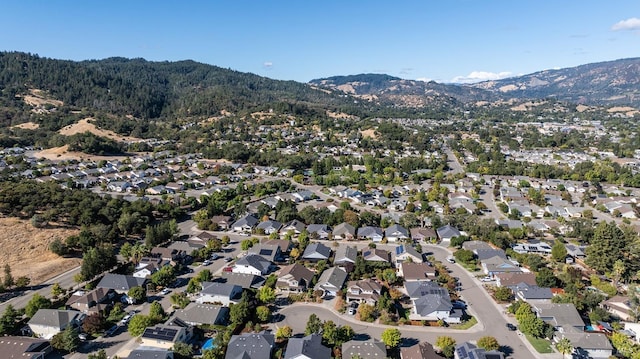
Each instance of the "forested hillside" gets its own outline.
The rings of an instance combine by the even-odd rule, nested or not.
[[[70,106],[93,109],[119,115],[131,115],[140,119],[172,118],[183,116],[216,115],[223,110],[235,112],[275,102],[300,103],[345,111],[352,106],[347,98],[334,95],[315,89],[306,84],[290,81],[280,81],[191,61],[169,62],[152,62],[141,59],[113,58],[78,62],[43,58],[30,54],[15,52],[0,52],[0,85],[4,106],[24,106],[16,96],[26,94],[31,88],[45,91],[52,97]]]

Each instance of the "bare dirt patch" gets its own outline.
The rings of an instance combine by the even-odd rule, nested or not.
[[[69,145],[64,146],[51,148],[40,151],[34,153],[34,157],[39,158],[43,158],[48,159],[53,161],[68,160],[81,160],[83,159],[96,161],[105,160],[122,160],[130,156],[125,155],[117,156],[108,156],[90,155],[85,153],[79,152],[69,151]]]
[[[365,138],[377,139],[376,129],[368,129],[366,130],[361,130],[360,132],[364,139]]]
[[[29,89],[30,95],[25,95],[22,97],[25,102],[26,103],[31,106],[38,107],[44,106],[48,104],[57,107],[63,106],[61,105],[65,104],[61,101],[50,98],[44,91],[37,89]]]
[[[89,118],[86,118],[79,121],[75,124],[67,126],[59,130],[59,133],[66,136],[71,136],[80,133],[89,132],[97,136],[106,137],[116,141],[141,141],[141,139],[133,137],[120,135],[112,131],[108,130],[104,130],[99,128],[90,122],[93,119]]]
[[[24,123],[13,126],[13,128],[18,128],[23,129],[34,130],[39,128],[39,124],[32,122],[28,122]]]
[[[612,113],[620,112],[624,112],[627,116],[632,116],[636,114],[640,113],[638,110],[632,107],[624,107],[618,106],[620,107],[613,107],[607,110],[607,112]]]
[[[78,234],[80,230],[64,228],[34,228],[29,221],[15,218],[0,218],[0,247],[4,250],[0,251],[0,263],[9,264],[14,278],[25,276],[31,279],[31,284],[39,284],[80,265],[82,259],[76,258],[63,258],[49,251],[49,244],[56,238],[63,240],[69,236]]]
[[[355,116],[351,115],[341,112],[334,112],[327,110],[326,113],[329,117],[339,119],[354,119],[357,117]]]

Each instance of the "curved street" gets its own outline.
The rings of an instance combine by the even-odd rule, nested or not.
[[[275,323],[271,324],[274,331],[281,326],[287,325],[291,327],[294,333],[303,333],[310,313],[315,313],[322,321],[331,320],[338,325],[350,325],[356,333],[373,338],[380,339],[383,331],[387,328],[398,328],[402,333],[404,339],[410,342],[414,340],[425,341],[435,343],[436,337],[445,335],[453,337],[458,343],[476,340],[483,336],[488,335],[495,337],[502,346],[503,351],[513,358],[533,359],[538,358],[553,359],[562,357],[559,353],[547,354],[539,354],[518,331],[509,331],[506,327],[507,322],[515,323],[515,319],[506,317],[503,307],[494,302],[482,286],[481,282],[457,264],[447,264],[453,276],[458,277],[462,285],[461,296],[468,305],[468,312],[478,319],[478,324],[467,330],[462,330],[447,328],[408,326],[390,326],[379,324],[362,322],[347,314],[341,314],[332,307],[333,302],[318,303],[295,303],[279,310]],[[447,249],[434,245],[423,245],[423,251],[434,255],[436,259],[443,261],[450,253]]]

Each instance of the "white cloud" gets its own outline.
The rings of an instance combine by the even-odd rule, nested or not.
[[[497,73],[482,71],[472,71],[469,75],[465,76],[457,76],[452,79],[452,83],[472,83],[490,80],[496,80],[505,78],[510,76],[513,74],[510,72],[501,72]]]
[[[416,82],[417,81],[429,82],[433,80],[434,79],[423,77],[419,77],[421,78],[416,78]]]
[[[273,63],[269,61],[263,63],[263,67],[267,69],[271,69],[273,67]]]
[[[640,18],[637,18],[633,17],[635,18],[631,18],[624,20],[620,21],[612,26],[610,29],[614,31],[627,30],[633,31],[640,30]]]

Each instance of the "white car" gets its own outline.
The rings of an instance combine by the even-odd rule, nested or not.
[[[162,295],[166,295],[170,293],[172,291],[168,288],[164,288],[160,293]]]
[[[481,278],[481,281],[484,282],[489,282],[493,281],[493,278],[488,276]]]

